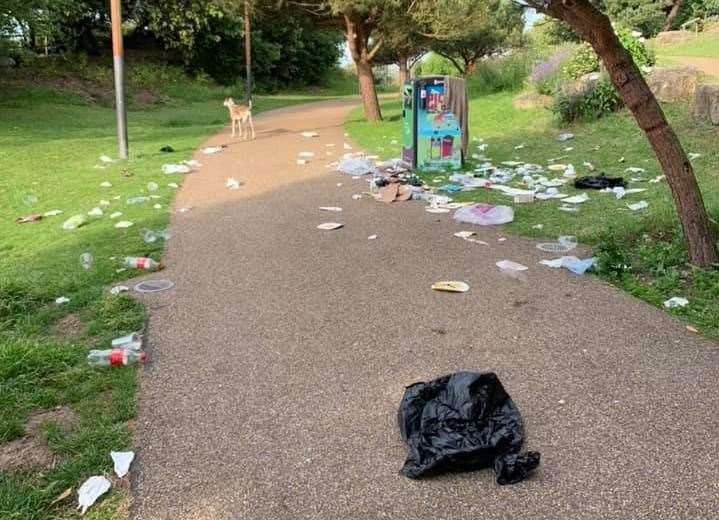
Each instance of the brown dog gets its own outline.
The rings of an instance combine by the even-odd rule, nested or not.
[[[235,138],[235,129],[237,125],[241,137],[243,137],[243,123],[246,123],[247,133],[247,137],[249,138],[249,131],[251,130],[253,140],[255,137],[255,132],[251,114],[252,106],[252,100],[249,101],[248,105],[237,105],[231,97],[227,97],[224,102],[223,105],[228,108],[230,116],[232,128],[232,137]]]

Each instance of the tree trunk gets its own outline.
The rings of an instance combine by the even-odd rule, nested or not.
[[[401,91],[404,84],[409,78],[408,57],[405,55],[398,55],[398,65],[399,69],[398,74],[398,83]]]
[[[565,21],[584,39],[590,43],[603,62],[613,83],[653,148],[668,182],[682,227],[691,263],[703,267],[719,262],[719,253],[716,246],[716,236],[708,217],[692,167],[675,133],[668,123],[660,106],[631,57],[621,44],[607,17],[592,6],[588,0],[552,0],[545,9],[550,15]]]
[[[674,0],[672,7],[667,17],[665,24],[662,29],[662,31],[669,31],[672,27],[675,20],[685,0]]]
[[[244,0],[244,46],[246,75],[246,102],[249,104],[252,98],[252,70],[251,47],[250,3],[250,0]]]
[[[463,74],[463,78],[469,78],[471,75],[476,69],[476,61],[467,61],[469,62],[465,62]]]
[[[362,17],[345,14],[344,17],[346,29],[346,36],[351,55],[356,66],[357,71],[360,95],[363,102],[365,117],[368,121],[380,121],[382,118],[374,81],[374,76],[371,61],[379,47],[375,47],[371,52],[369,48],[369,38],[371,29]]]

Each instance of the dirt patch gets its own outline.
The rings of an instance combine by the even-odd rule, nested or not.
[[[53,327],[53,334],[57,336],[74,338],[79,337],[84,335],[86,331],[86,326],[80,319],[78,315],[73,313],[74,314],[69,314],[56,322]]]
[[[11,441],[0,446],[0,472],[8,472],[30,467],[47,467],[53,463],[55,456],[48,446],[41,432],[42,426],[47,423],[55,423],[62,431],[69,432],[77,421],[77,415],[68,407],[61,407],[56,409],[33,413],[25,424],[25,437]]]
[[[714,79],[719,79],[719,58],[699,57],[675,57],[674,60],[684,65],[690,66],[695,68]]]

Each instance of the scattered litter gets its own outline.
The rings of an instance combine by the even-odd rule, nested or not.
[[[539,230],[543,229],[544,225],[542,224],[537,224],[532,226],[533,229],[537,229]]]
[[[122,212],[113,212],[109,217],[110,219],[114,219],[119,217],[122,216]]]
[[[596,170],[595,169],[594,165],[590,162],[584,161],[583,164],[588,170],[592,171]]]
[[[298,157],[308,159],[312,158],[315,156],[314,152],[304,151],[300,152],[299,151]]]
[[[691,153],[691,152],[687,154],[687,156],[689,160],[693,160],[701,157],[703,155],[699,153]]]
[[[61,214],[64,212],[61,210],[51,210],[44,213],[43,216],[46,217],[56,216]]]
[[[110,289],[110,293],[114,295],[129,291],[129,287],[128,287],[124,285],[119,285]]]
[[[570,206],[564,205],[557,208],[561,211],[568,212],[578,212],[579,210],[579,208],[575,206]]]
[[[108,200],[102,199],[99,202],[99,204],[102,206],[109,206],[110,204],[110,202]]]
[[[628,167],[624,170],[627,172],[634,173],[644,173],[646,170],[644,168],[638,167]]]
[[[81,254],[79,259],[80,263],[80,264],[85,270],[89,270],[91,268],[94,261],[94,258],[92,254],[88,252],[84,252],[86,253]]]
[[[49,505],[52,506],[64,500],[69,497],[72,493],[73,489],[73,487],[69,487],[63,492],[54,499]]]
[[[111,482],[102,476],[92,476],[86,480],[78,490],[78,509],[82,509],[80,515],[84,515],[87,509],[95,503],[98,498],[109,490],[111,486]]]
[[[296,164],[301,165],[305,165],[309,163],[309,161],[305,159],[297,159],[296,162]]]
[[[528,193],[526,194],[518,194],[514,196],[513,201],[516,203],[533,203],[535,200],[535,194],[533,193]]]
[[[625,157],[623,156],[619,158],[618,161],[620,163],[626,162],[625,161]]]
[[[524,439],[523,422],[520,412],[494,373],[457,372],[428,382],[420,382],[407,386],[398,411],[398,420],[401,437],[408,449],[408,456],[400,473],[413,479],[442,471],[473,470],[490,467],[494,468],[497,483],[501,485],[518,483],[540,464],[540,455],[537,451],[519,455]]]
[[[192,208],[190,207],[183,207],[178,210],[179,213],[186,213],[190,211],[191,211]]]
[[[573,151],[574,147],[565,147],[562,151],[569,152]]]
[[[644,200],[642,200],[636,203],[628,204],[627,205],[627,206],[630,210],[635,211],[641,210],[647,208],[649,204]]]
[[[573,165],[569,163],[563,173],[564,178],[565,177],[570,178],[576,177],[576,171]]]
[[[43,217],[43,215],[37,214],[29,214],[31,215],[27,215],[19,217],[14,221],[19,224],[26,223],[32,223],[40,221]]]
[[[328,223],[323,223],[317,226],[317,229],[324,230],[335,230],[340,228],[344,225],[340,223],[326,222]]]
[[[175,149],[170,145],[163,145],[159,150],[160,152],[167,153],[171,153],[175,152]]]
[[[503,242],[507,241],[507,238],[505,237],[500,237],[496,240],[499,242]]]
[[[521,144],[514,146],[515,151],[516,150],[519,150],[524,148],[526,147],[526,143],[521,143]]]
[[[452,292],[456,292],[463,293],[468,291],[470,287],[467,283],[460,281],[440,281],[432,284],[431,287],[432,289],[437,291]]]
[[[458,184],[447,184],[438,188],[439,191],[443,191],[451,193],[455,193],[461,191],[462,191],[462,186]]]
[[[116,475],[120,478],[124,477],[128,473],[130,465],[134,459],[135,455],[133,451],[125,452],[119,452],[111,451],[110,454],[114,464],[114,470]]]
[[[528,267],[513,261],[504,259],[506,260],[497,261],[495,265],[502,271],[515,272],[528,270]]]
[[[150,181],[147,185],[147,190],[150,192],[154,192],[158,190],[159,186],[156,182]]]
[[[162,164],[162,172],[166,174],[172,174],[181,173],[183,174],[190,173],[191,167],[186,164]]]
[[[410,185],[402,185],[396,182],[393,182],[379,188],[378,200],[387,203],[391,203],[395,201],[408,201],[412,196],[412,190]]]
[[[353,200],[360,200],[362,197],[362,195],[360,194],[353,194],[352,197]]]
[[[573,256],[563,256],[559,258],[551,260],[543,260],[538,263],[554,268],[565,268],[576,274],[582,275],[596,263],[596,258],[592,257],[583,260]]]
[[[217,154],[222,152],[224,148],[224,146],[213,146],[209,147],[206,147],[202,149],[203,154],[208,155],[212,155]]]
[[[622,177],[608,177],[603,174],[596,176],[588,176],[577,178],[574,182],[574,187],[578,189],[601,189],[619,187],[626,188],[626,183]]]
[[[109,188],[113,187],[112,186],[112,185],[109,181],[105,181],[100,184],[100,187]]]
[[[342,187],[343,185],[342,183],[338,183],[337,182],[336,187]]]
[[[345,143],[343,143],[343,148],[346,150],[351,150],[352,148],[349,144]]]
[[[301,135],[306,138],[311,138],[320,136],[319,135],[319,133],[315,131],[304,131],[306,132],[302,132]]]
[[[676,297],[676,296],[664,301],[664,306],[667,308],[683,307],[689,304],[689,300],[685,298],[681,297]]]
[[[113,159],[106,155],[101,155],[99,158],[100,161],[104,163],[113,163],[114,161]]]
[[[137,332],[133,332],[133,333],[120,337],[113,339],[111,343],[111,348],[115,349],[119,348],[136,352],[142,351],[142,338],[141,334]]]
[[[147,257],[128,257],[130,256],[124,258],[123,263],[126,267],[137,269],[150,270],[152,271],[157,270],[161,270],[163,267],[162,263],[156,261],[151,258]]]
[[[427,206],[425,209],[426,212],[436,214],[440,214],[449,213],[451,210],[447,208],[431,207]]]
[[[651,179],[647,182],[652,183],[656,183],[660,182],[666,178],[665,175],[660,175],[652,179]]]
[[[150,199],[149,197],[145,196],[134,196],[136,197],[131,197],[127,199],[126,203],[130,205],[139,204],[141,204],[149,201]]]
[[[61,305],[69,302],[70,300],[69,298],[62,296],[55,299],[55,303],[58,305]]]
[[[340,207],[320,207],[318,208],[320,211],[337,212],[342,212],[342,208]]]
[[[229,189],[234,190],[239,189],[239,188],[241,184],[238,180],[232,177],[231,177],[226,180],[225,186]]]
[[[165,279],[160,279],[158,280],[146,280],[135,285],[134,290],[141,293],[152,293],[164,291],[172,288],[176,285],[172,281]]]
[[[158,239],[167,240],[172,236],[167,230],[159,230],[155,231],[147,228],[143,228],[140,232],[140,236],[145,243],[155,243]]]
[[[564,198],[562,200],[563,203],[575,204],[579,204],[585,202],[590,199],[586,193],[581,193],[581,194],[570,197]]]
[[[377,239],[378,235],[374,234],[367,237],[368,240],[373,240]]]
[[[86,224],[87,220],[84,215],[79,214],[71,217],[64,222],[62,226],[63,230],[73,230],[78,228]]]
[[[550,164],[547,168],[551,171],[562,171],[566,170],[567,166],[567,165],[562,164],[559,163],[555,164]]]
[[[698,329],[690,325],[687,325],[686,328],[687,331],[694,333],[698,333]]]
[[[134,225],[133,222],[129,221],[120,221],[116,223],[114,227],[119,229],[123,229],[128,228]]]
[[[162,205],[158,203],[156,204],[154,204],[153,207],[155,209],[161,209],[162,207]]]
[[[355,176],[360,175],[373,174],[378,172],[375,163],[366,157],[362,156],[357,156],[350,154],[345,154],[340,160],[337,166],[337,171],[343,173]]]
[[[173,183],[168,183],[167,186],[171,188],[175,189],[179,188],[179,185],[177,183],[171,182]]]
[[[575,137],[573,133],[561,133],[557,138],[558,141],[563,142],[573,139]]]
[[[455,211],[454,218],[456,221],[480,225],[498,225],[512,222],[514,218],[514,212],[511,207],[499,205],[497,206],[483,203],[480,203],[469,206],[465,206]]]
[[[97,207],[93,207],[88,213],[87,212],[88,216],[99,217],[103,215],[104,213],[101,208]]]
[[[472,231],[460,231],[455,233],[452,235],[459,238],[466,239],[465,240],[472,237],[476,235],[476,232]]]

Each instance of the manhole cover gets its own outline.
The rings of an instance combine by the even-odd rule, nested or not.
[[[173,288],[176,285],[172,281],[164,279],[158,280],[147,280],[139,283],[134,286],[134,290],[141,293],[151,293],[158,292]]]

